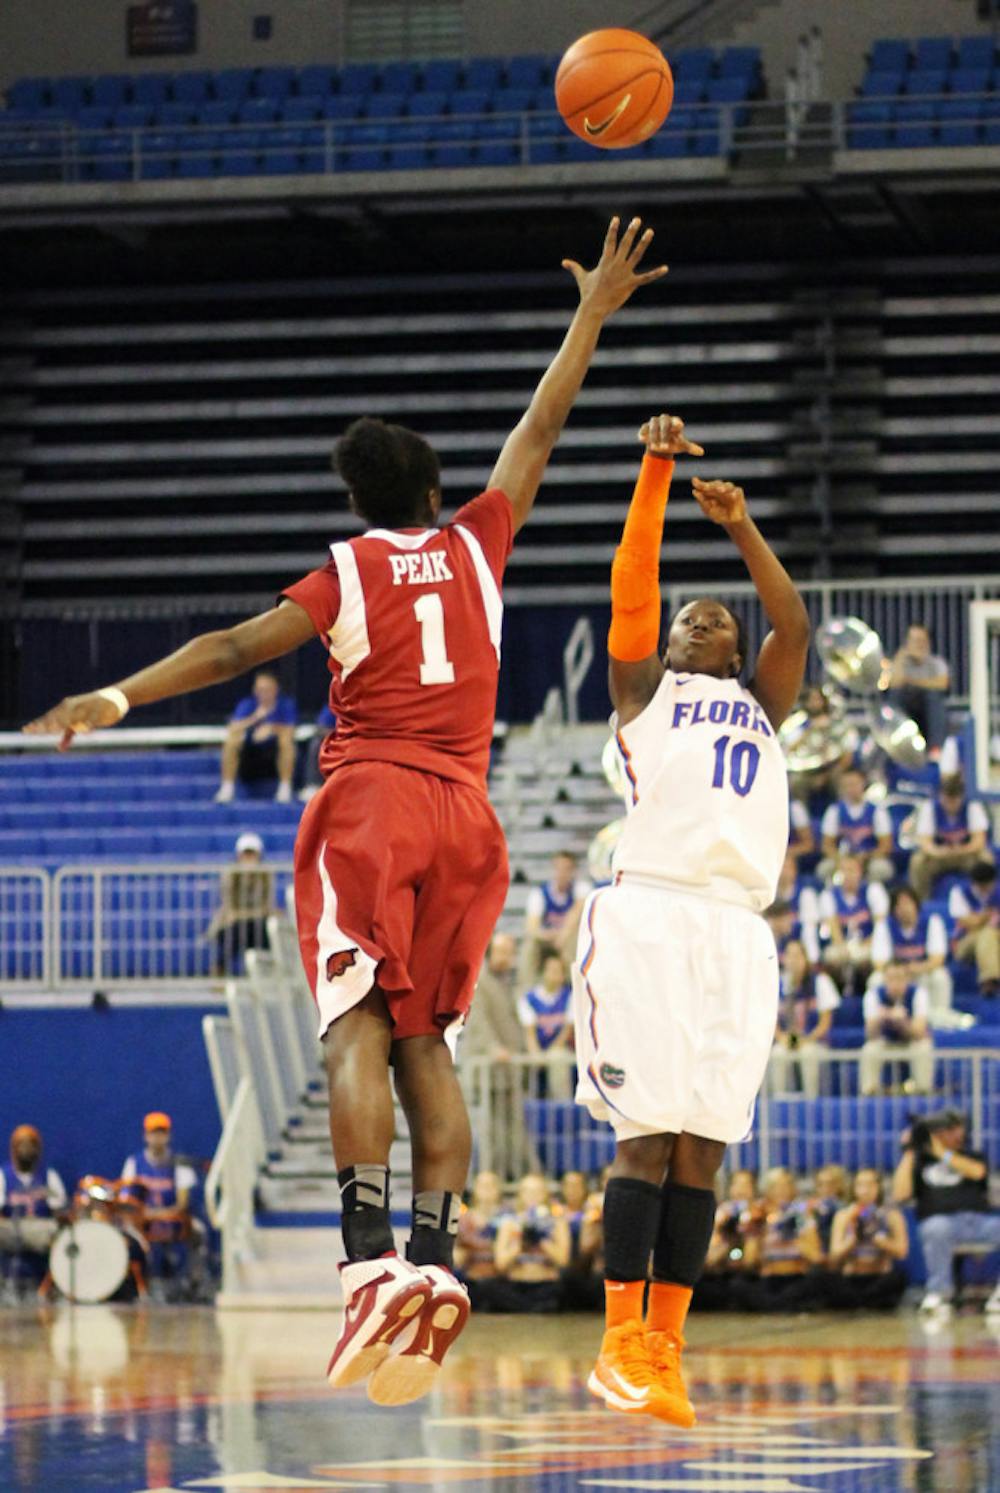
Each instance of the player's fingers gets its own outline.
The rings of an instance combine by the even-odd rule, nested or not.
[[[666,265],[662,265],[653,270],[639,273],[636,277],[636,281],[639,285],[643,285],[660,278],[669,272],[669,267]]]
[[[75,732],[72,727],[67,727],[65,730],[59,743],[58,749],[61,753],[67,751],[70,747],[74,738]]]
[[[616,215],[611,218],[607,229],[602,251],[602,258],[610,257],[614,253],[617,246],[620,218]]]
[[[684,439],[680,442],[681,448],[688,454],[696,456],[703,456],[705,453],[704,448],[696,443]]]
[[[582,285],[586,273],[583,268],[578,262],[567,259],[561,261],[562,267],[570,272],[573,276],[578,286]]]
[[[627,260],[631,254],[636,237],[641,228],[641,219],[636,217],[631,220],[622,234],[618,244],[618,254]]]
[[[629,263],[633,266],[637,265],[654,237],[654,232],[653,228],[646,228],[636,240],[629,256]]]

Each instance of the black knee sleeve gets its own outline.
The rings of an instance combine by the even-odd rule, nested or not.
[[[661,1190],[662,1203],[658,1230],[653,1251],[653,1279],[693,1288],[702,1273],[713,1231],[716,1208],[715,1194],[711,1191],[668,1181]]]
[[[661,1206],[661,1191],[655,1184],[632,1178],[612,1177],[605,1188],[603,1214],[605,1279],[625,1282],[647,1280],[650,1256],[656,1238]]]

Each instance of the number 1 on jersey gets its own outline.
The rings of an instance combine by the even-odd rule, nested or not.
[[[443,603],[439,593],[427,592],[420,596],[413,604],[414,613],[420,625],[422,657],[420,668],[420,685],[446,684],[455,683],[455,668],[447,656],[444,623]]]

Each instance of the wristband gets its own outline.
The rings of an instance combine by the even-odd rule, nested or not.
[[[118,721],[122,720],[130,709],[130,704],[124,692],[119,688],[112,686],[96,690],[97,695],[113,704],[119,712]]]

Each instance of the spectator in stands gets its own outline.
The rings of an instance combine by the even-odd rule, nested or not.
[[[958,931],[953,945],[955,954],[960,961],[976,964],[980,995],[992,997],[1000,993],[1000,892],[995,865],[988,861],[980,861],[973,867],[966,881],[953,887],[949,895],[948,911]]]
[[[821,825],[823,858],[817,869],[818,875],[825,881],[831,880],[843,855],[851,855],[861,861],[863,877],[868,881],[886,882],[894,875],[892,824],[886,808],[866,800],[867,779],[861,769],[850,765],[839,777],[839,799],[826,810]]]
[[[802,1092],[809,1098],[818,1098],[820,1090],[821,1053],[828,1048],[828,1037],[835,1010],[840,1006],[840,996],[832,979],[823,971],[813,972],[803,942],[790,939],[781,955],[781,983],[775,1043],[770,1062],[772,1084],[776,1093],[790,1090],[796,1066],[801,1077]]]
[[[591,888],[589,882],[578,875],[578,860],[572,852],[565,850],[556,853],[552,860],[552,873],[549,879],[530,891],[526,905],[521,971],[524,984],[534,980],[547,953],[552,949],[568,962],[573,956],[583,901]]]
[[[811,963],[818,964],[820,957],[819,934],[820,913],[818,896],[814,887],[799,874],[798,860],[790,846],[785,857],[776,890],[776,903],[784,903],[792,910],[793,916],[787,935],[803,942]],[[785,925],[783,921],[777,931],[787,941]],[[771,918],[773,906],[766,914],[774,932],[775,925]]]
[[[952,977],[946,965],[948,938],[944,920],[940,915],[922,908],[912,887],[900,884],[890,894],[889,916],[876,925],[872,940],[872,960],[876,973],[892,961],[905,965],[911,979],[918,979],[927,990],[932,1016],[936,1018],[952,1010]]]
[[[549,1184],[544,1176],[534,1173],[521,1178],[514,1210],[501,1218],[497,1236],[495,1257],[499,1278],[492,1293],[493,1311],[549,1312],[558,1310],[561,1304],[561,1275],[570,1261],[570,1231],[566,1217],[557,1217],[549,1202]]]
[[[947,735],[947,695],[950,673],[947,661],[931,652],[931,638],[929,630],[921,624],[913,624],[908,628],[905,641],[894,656],[891,668],[889,699],[917,722],[932,754],[938,756]]]
[[[570,1259],[562,1278],[562,1305],[564,1310],[597,1310],[603,1305],[603,1271],[596,1268],[603,1251],[602,1209],[600,1205],[595,1206],[594,1194],[584,1173],[577,1171],[567,1171],[560,1181],[560,1199],[553,1206],[553,1211],[566,1219],[570,1234]]]
[[[255,674],[251,693],[239,701],[231,717],[223,744],[220,787],[215,796],[215,802],[226,803],[235,799],[237,781],[252,794],[259,796],[258,790],[269,792],[280,802],[291,802],[295,759],[295,730],[297,711],[294,700],[281,693],[278,676],[271,669],[261,669]]]
[[[828,1256],[830,1250],[833,1222],[837,1211],[843,1207],[848,1198],[847,1175],[844,1166],[833,1163],[821,1167],[816,1173],[814,1193],[809,1200],[809,1210],[817,1228],[824,1258]]]
[[[315,723],[316,729],[312,737],[307,741],[302,773],[302,785],[297,797],[304,802],[312,798],[322,785],[323,779],[320,767],[320,755],[327,737],[336,729],[336,717],[326,702],[317,716]]]
[[[545,1057],[549,1065],[538,1091],[541,1097],[546,1093],[556,1097],[568,1097],[569,1057],[574,1048],[574,1030],[571,1005],[572,992],[563,960],[557,954],[550,954],[545,960],[539,980],[521,996],[518,1005],[518,1016],[525,1035],[525,1043],[528,1054]]]
[[[918,848],[910,858],[909,879],[920,901],[926,901],[931,895],[934,883],[942,875],[957,872],[968,875],[976,863],[993,857],[988,845],[990,822],[985,806],[978,800],[966,798],[964,778],[959,772],[942,777],[937,794],[933,800],[925,800],[918,809],[915,826]]]
[[[522,1056],[526,1050],[525,1031],[519,1016],[516,984],[517,944],[510,934],[498,932],[493,935],[477,985],[475,995],[459,1044],[459,1057],[462,1064],[475,1059],[489,1060],[479,1066],[479,1081],[485,1088],[488,1098],[494,1164],[504,1179],[520,1176],[529,1163],[523,1117],[523,1104],[527,1075],[523,1067],[511,1064],[511,1059]]]
[[[260,835],[246,830],[235,840],[235,863],[224,868],[220,880],[221,902],[203,937],[215,941],[213,972],[218,976],[243,973],[243,957],[248,949],[269,949],[267,919],[274,909],[274,872],[263,865],[264,845]]]
[[[897,1207],[882,1205],[882,1180],[877,1170],[863,1167],[854,1176],[852,1203],[838,1211],[832,1221],[825,1287],[827,1305],[837,1308],[876,1310],[896,1308],[908,1283],[902,1266],[909,1252],[908,1232],[904,1218]]]
[[[765,1178],[763,1219],[759,1226],[747,1232],[745,1251],[748,1272],[758,1272],[757,1278],[747,1274],[734,1279],[731,1289],[733,1302],[738,1309],[754,1311],[777,1311],[800,1310],[815,1303],[818,1292],[814,1272],[824,1259],[819,1234],[806,1202],[799,1194],[795,1176],[786,1168],[774,1168]]]
[[[468,1287],[473,1308],[488,1307],[488,1283],[496,1279],[498,1273],[495,1260],[495,1250],[498,1225],[503,1205],[501,1179],[495,1171],[480,1171],[474,1179],[469,1204],[461,1212],[458,1224],[454,1257],[456,1272]]]
[[[880,883],[866,883],[863,879],[862,863],[857,857],[846,855],[841,858],[837,880],[820,894],[819,903],[821,916],[828,935],[828,942],[823,952],[824,963],[839,981],[842,989],[861,990],[871,971],[872,961],[871,942],[876,920],[887,916],[889,907],[887,892]]]
[[[10,1138],[10,1160],[0,1167],[0,1257],[5,1277],[26,1273],[40,1288],[46,1280],[48,1255],[57,1227],[57,1217],[67,1209],[66,1191],[58,1172],[42,1164],[43,1144],[39,1130],[31,1124],[21,1124],[14,1129]]]
[[[747,1238],[761,1228],[764,1216],[764,1202],[756,1197],[756,1176],[750,1169],[737,1169],[730,1175],[726,1197],[717,1207],[705,1269],[694,1289],[691,1308],[703,1310],[728,1310],[733,1306],[730,1285],[734,1277],[742,1277],[749,1273],[746,1255]]]
[[[800,857],[811,856],[816,848],[812,822],[807,808],[799,799],[791,797],[789,803],[789,821],[790,827],[789,852],[796,864]]]
[[[940,1113],[916,1118],[902,1138],[903,1151],[893,1178],[892,1199],[900,1205],[914,1200],[920,1237],[928,1273],[921,1309],[929,1312],[949,1311],[953,1292],[953,1269],[955,1250],[964,1244],[984,1244],[1000,1250],[1000,1215],[990,1210],[988,1182],[989,1167],[984,1153],[967,1148],[967,1118],[958,1110],[948,1109]],[[995,1287],[985,1307],[989,1313],[1000,1311],[1000,1285]]]
[[[172,1149],[172,1121],[164,1111],[153,1111],[146,1115],[143,1122],[144,1144],[141,1152],[131,1154],[125,1159],[121,1171],[122,1186],[119,1197],[141,1203],[143,1232],[149,1245],[148,1268],[153,1281],[179,1277],[187,1267],[187,1246],[191,1233],[191,1197],[197,1183],[196,1173],[191,1166],[175,1158]]]
[[[882,1065],[887,1061],[907,1061],[910,1066],[913,1085],[918,1092],[927,1093],[932,1088],[933,1066],[933,1047],[928,1031],[929,999],[925,986],[912,978],[906,964],[891,961],[865,992],[863,1009],[866,1039],[861,1051],[859,1075],[861,1092],[868,1097],[880,1091]]]

